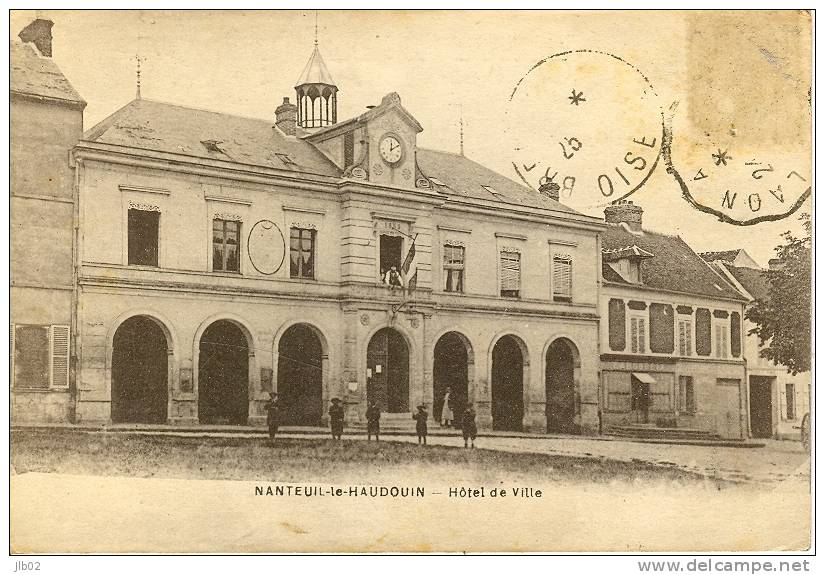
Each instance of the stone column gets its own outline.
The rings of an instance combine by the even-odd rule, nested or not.
[[[330,390],[331,397],[340,397],[346,404],[346,423],[357,423],[360,418],[360,406],[362,402],[362,397],[366,399],[366,389],[361,389],[359,383],[361,379],[358,368],[359,362],[357,341],[359,329],[362,325],[362,320],[359,316],[357,308],[348,308],[343,310],[343,331],[342,376],[341,381],[332,385],[333,389]]]

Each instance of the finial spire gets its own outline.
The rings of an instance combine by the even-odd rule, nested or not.
[[[464,157],[464,142],[463,119],[463,108],[460,112],[460,155]]]
[[[315,14],[315,30],[314,45],[317,46],[318,44],[318,12],[316,9]]]
[[[137,62],[136,77],[136,99],[141,99],[141,64],[142,58],[138,55],[135,56]]]

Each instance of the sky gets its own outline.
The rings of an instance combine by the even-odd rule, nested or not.
[[[456,152],[460,151],[459,122],[463,119],[464,155],[516,180],[511,138],[533,139],[557,151],[555,139],[573,120],[566,100],[557,110],[510,126],[509,99],[516,85],[536,63],[552,55],[573,50],[589,50],[616,55],[648,79],[659,110],[674,110],[674,165],[687,175],[713,161],[710,154],[724,149],[740,163],[740,173],[730,181],[713,180],[723,189],[737,185],[743,199],[749,192],[741,163],[746,155],[811,177],[811,112],[808,98],[811,72],[810,17],[797,12],[599,12],[411,11],[362,12],[321,10],[317,14],[319,47],[339,90],[339,119],[355,116],[390,92],[398,92],[404,107],[424,126],[417,145]],[[285,95],[294,100],[294,84],[312,51],[316,16],[315,11],[41,11],[40,15],[54,21],[54,60],[87,103],[83,124],[88,129],[135,98],[136,54],[142,58],[142,95],[146,98],[251,117],[271,118]],[[764,266],[786,230],[802,233],[796,216],[750,226],[730,225],[687,204],[677,183],[660,161],[644,185],[628,198],[643,207],[645,228],[681,236],[697,251],[744,248]],[[599,64],[590,79],[602,80],[601,89],[588,83],[591,108],[579,109],[589,136],[609,141],[644,114],[643,125],[651,116],[631,99],[609,114],[594,112],[599,95],[611,95],[611,76]],[[605,203],[582,187],[582,193],[569,200],[571,206],[598,217]],[[11,13],[10,32],[13,36],[35,16],[34,10]],[[597,154],[580,169],[602,170]],[[546,115],[560,125],[547,126]]]

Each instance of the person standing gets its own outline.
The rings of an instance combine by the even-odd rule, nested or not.
[[[427,425],[428,413],[426,407],[420,404],[417,408],[417,413],[412,416],[416,421],[416,431],[419,445],[427,445],[427,437],[428,429]]]
[[[466,408],[463,414],[461,422],[465,448],[468,448],[468,439],[471,443],[471,447],[474,448],[474,441],[477,435],[476,414],[473,408],[472,404],[468,403]]]
[[[443,426],[449,427],[454,420],[454,415],[451,403],[452,403],[451,394],[451,388],[447,387],[444,395],[440,419],[442,427]]]
[[[336,440],[340,440],[342,436],[344,423],[344,409],[339,398],[335,397],[331,401],[332,404],[328,411],[330,418],[330,423],[332,438]]]
[[[270,439],[273,439],[278,432],[280,420],[280,405],[278,393],[274,392],[269,392],[270,398],[265,405],[265,409],[267,412],[267,423]]]
[[[380,408],[375,400],[371,400],[366,411],[368,442],[374,434],[377,443],[379,441],[380,423],[381,412]]]

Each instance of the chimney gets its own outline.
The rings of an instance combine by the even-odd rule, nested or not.
[[[52,57],[52,35],[51,30],[54,22],[45,19],[37,18],[22,30],[19,34],[20,39],[24,42],[32,42],[38,50],[42,56]]]
[[[290,103],[288,97],[283,97],[283,103],[275,109],[276,119],[276,125],[284,134],[292,136],[296,135],[297,117],[297,113],[298,109],[296,105]]]
[[[640,206],[634,205],[632,201],[624,200],[617,200],[609,205],[604,211],[605,217],[605,222],[609,224],[615,224],[626,223],[632,231],[642,231],[642,218],[643,210]]]
[[[545,177],[541,179],[539,188],[538,189],[539,192],[546,197],[559,202],[560,194],[560,185],[552,181]]]
[[[785,266],[785,262],[781,259],[777,258],[773,258],[768,261],[769,270],[774,271],[782,270]]]

